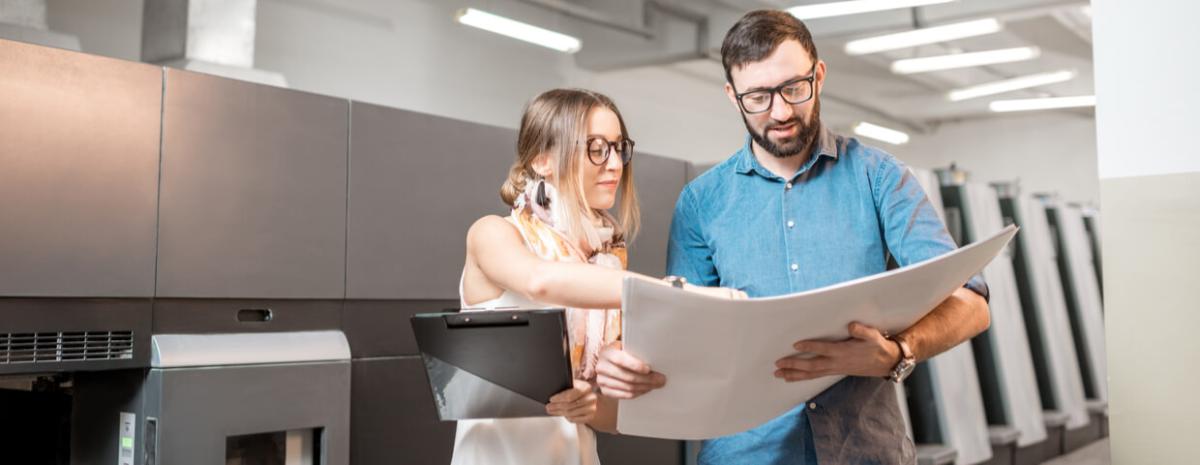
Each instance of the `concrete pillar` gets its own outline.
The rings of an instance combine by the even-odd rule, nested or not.
[[[49,31],[47,24],[47,9],[46,0],[0,0],[0,39],[5,39],[65,49],[80,51],[80,40],[75,36]]]
[[[1195,438],[1200,431],[1200,375],[1196,361],[1200,354],[1200,305],[1195,288],[1200,279],[1200,160],[1195,145],[1196,108],[1200,108],[1200,94],[1193,79],[1200,71],[1200,42],[1195,35],[1195,20],[1200,14],[1200,3],[1190,0],[1093,0],[1098,162],[1100,185],[1104,297],[1109,363],[1110,424],[1112,463],[1196,463]]]
[[[155,0],[145,2],[143,17],[142,61],[243,80],[286,87],[286,80],[282,74],[254,68],[257,0]]]
[[[16,25],[43,30],[47,29],[46,13],[47,9],[45,0],[0,0],[0,23],[4,23],[8,25]]]

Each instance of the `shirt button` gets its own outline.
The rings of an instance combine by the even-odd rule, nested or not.
[[[792,182],[787,182],[785,185],[785,189],[788,190],[790,190],[793,186]]]
[[[786,223],[787,228],[793,228],[795,224],[794,221],[790,220]]]
[[[798,269],[798,265],[796,264],[791,264],[790,268],[791,268],[792,271],[797,271]]]
[[[817,405],[815,402],[811,402],[807,405],[810,410],[814,410],[817,409]]]

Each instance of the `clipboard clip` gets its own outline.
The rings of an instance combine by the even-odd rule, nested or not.
[[[443,317],[448,328],[478,327],[509,326],[527,326],[529,323],[528,316],[523,314],[523,312],[502,312],[481,311],[477,312],[469,312],[447,315]]]

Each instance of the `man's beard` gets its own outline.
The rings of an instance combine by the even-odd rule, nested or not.
[[[809,121],[805,122],[801,115],[794,115],[792,119],[781,123],[768,123],[759,134],[750,124],[745,114],[742,114],[744,123],[754,142],[776,158],[786,158],[800,154],[812,145],[819,136],[820,126],[820,106],[819,97],[814,96],[814,106]],[[798,130],[795,136],[782,139],[778,143],[771,141],[767,135],[772,128],[789,125],[793,123],[797,125]]]

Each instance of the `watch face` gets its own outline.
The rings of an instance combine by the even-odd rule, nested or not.
[[[916,365],[914,361],[910,359],[902,359],[893,370],[888,379],[895,383],[903,382],[912,372]]]
[[[915,367],[915,363],[911,359],[906,359],[901,361],[899,366],[897,368],[898,374],[897,378],[897,382],[901,382],[905,380],[913,371]]]

